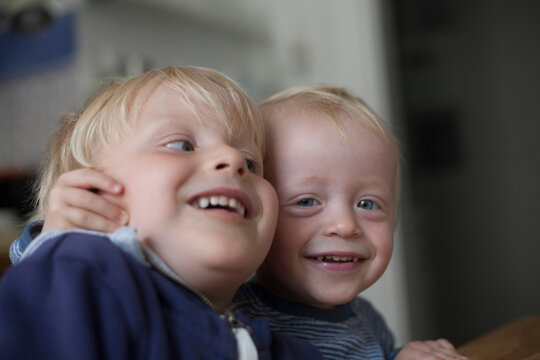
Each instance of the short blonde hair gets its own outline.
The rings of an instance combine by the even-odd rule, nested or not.
[[[34,189],[34,198],[35,210],[33,218],[44,218],[50,191],[61,174],[78,168],[94,166],[95,156],[101,148],[128,135],[133,128],[133,118],[136,118],[140,108],[157,87],[163,85],[167,86],[179,95],[179,101],[183,101],[201,122],[209,114],[214,115],[227,131],[227,135],[232,138],[240,134],[249,136],[264,156],[265,139],[264,126],[258,109],[251,99],[233,80],[218,72],[207,68],[171,66],[166,68],[151,70],[135,78],[114,81],[100,90],[77,111],[67,113],[61,120],[60,128],[52,137],[37,180]]]
[[[386,123],[360,98],[352,95],[345,89],[321,85],[306,85],[289,88],[273,95],[263,101],[260,105],[261,112],[265,118],[272,114],[283,109],[299,109],[305,111],[312,111],[326,114],[329,121],[336,126],[341,133],[345,136],[342,121],[342,115],[370,128],[384,141],[390,144],[397,145],[397,141],[394,135]]]
[[[334,125],[343,137],[347,139],[343,124],[344,119],[349,119],[356,123],[367,127],[386,144],[392,148],[396,155],[397,163],[395,197],[396,207],[399,197],[401,176],[399,144],[396,137],[391,129],[362,99],[351,94],[346,89],[322,85],[306,85],[288,88],[269,97],[259,105],[263,118],[267,121],[272,118],[279,116],[282,111],[308,111],[325,114],[330,123]]]

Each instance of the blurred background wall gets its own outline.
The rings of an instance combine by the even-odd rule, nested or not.
[[[540,32],[540,2],[534,0],[510,1],[342,0],[338,1],[308,0],[60,0],[52,1],[0,0],[0,247],[3,252],[20,231],[21,216],[28,211],[26,187],[37,168],[43,148],[62,114],[79,105],[107,77],[136,75],[150,68],[174,64],[208,66],[220,70],[239,82],[258,101],[287,86],[308,83],[324,83],[346,87],[363,98],[393,126],[402,143],[404,163],[404,187],[394,257],[384,277],[365,293],[385,316],[400,345],[412,339],[446,337],[458,345],[516,317],[540,313],[539,266],[540,213],[539,118],[536,105],[540,99],[540,48],[536,39]],[[19,15],[25,8],[34,11],[26,18]]]
[[[398,39],[401,115],[406,132],[407,192],[403,200],[401,223],[404,229],[404,241],[407,245],[405,259],[412,331],[416,334],[437,334],[461,343],[489,329],[520,316],[540,313],[540,189],[540,114],[538,106],[540,99],[540,1],[451,1],[395,0],[393,4],[393,23]]]

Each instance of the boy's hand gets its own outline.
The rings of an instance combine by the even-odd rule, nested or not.
[[[128,223],[128,215],[122,208],[98,195],[102,193],[108,193],[119,196],[124,190],[122,185],[100,171],[94,169],[82,168],[65,173],[60,176],[50,193],[45,219],[42,231],[72,229],[76,228],[106,232],[111,232]]]
[[[440,339],[435,341],[419,341],[411,342],[401,349],[395,359],[396,360],[435,360],[440,359],[442,360],[469,359],[458,354],[454,346],[448,341],[444,339]]]

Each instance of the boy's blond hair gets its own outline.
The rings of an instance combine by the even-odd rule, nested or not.
[[[141,106],[159,85],[165,85],[177,93],[180,100],[191,109],[199,121],[203,122],[207,114],[215,117],[224,125],[228,136],[233,139],[240,134],[247,134],[264,156],[264,126],[257,107],[248,96],[233,80],[218,72],[207,68],[170,66],[162,69],[151,70],[135,78],[114,81],[88,100],[78,111],[70,112],[63,116],[59,130],[51,138],[34,190],[34,200],[36,207],[33,218],[44,219],[50,191],[61,174],[78,168],[94,166],[96,153],[107,145],[122,139],[131,132]]]
[[[348,139],[343,126],[344,119],[349,119],[356,123],[367,127],[375,133],[381,140],[395,151],[398,162],[397,166],[396,185],[395,191],[396,195],[395,201],[396,205],[399,197],[400,187],[400,180],[399,149],[398,142],[394,134],[387,124],[360,98],[352,95],[346,89],[322,85],[303,85],[289,88],[273,95],[262,102],[259,107],[265,120],[278,116],[281,111],[305,111],[325,114],[327,118],[337,129],[344,139]]]

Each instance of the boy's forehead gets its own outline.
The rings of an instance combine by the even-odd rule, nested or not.
[[[300,131],[304,128],[321,127],[330,129],[330,127],[344,136],[344,123],[348,122],[355,123],[343,112],[338,112],[330,114],[310,108],[303,108],[300,106],[282,106],[274,110],[265,114],[264,119],[268,129],[272,132],[279,132]]]
[[[396,145],[390,138],[381,128],[348,113],[342,109],[335,109],[331,111],[320,111],[312,106],[304,107],[301,104],[293,103],[279,106],[265,113],[264,119],[271,136],[276,133],[287,133],[291,135],[297,136],[297,134],[291,134],[292,131],[300,132],[304,129],[311,128],[321,128],[331,132],[336,132],[340,134],[345,142],[353,141],[355,136],[358,132],[369,133],[391,147],[395,147],[395,151],[398,151]]]
[[[148,86],[139,96],[139,104],[136,123],[140,121],[140,115],[146,111],[151,111],[156,116],[149,120],[156,121],[160,119],[168,119],[171,125],[175,124],[176,119],[179,123],[188,119],[191,129],[211,129],[224,135],[224,136],[231,145],[254,146],[259,152],[261,150],[253,135],[255,131],[249,123],[237,119],[230,103],[223,99],[213,102],[203,100],[195,95],[181,91],[166,84],[162,83],[156,86]]]
[[[396,144],[364,122],[353,118],[344,112],[337,113],[335,118],[330,119],[328,115],[311,109],[301,109],[293,107],[286,107],[265,118],[269,135],[270,145],[268,149],[268,161],[273,157],[273,152],[286,147],[289,160],[296,158],[309,159],[311,155],[307,149],[319,149],[324,148],[326,152],[351,152],[350,145],[362,138],[362,143],[371,144],[373,150],[378,149],[389,154],[393,164],[399,169],[399,152]],[[314,133],[322,135],[326,142],[315,141],[312,137]],[[362,154],[368,154],[373,153],[366,147]],[[334,146],[339,143],[344,146]]]

